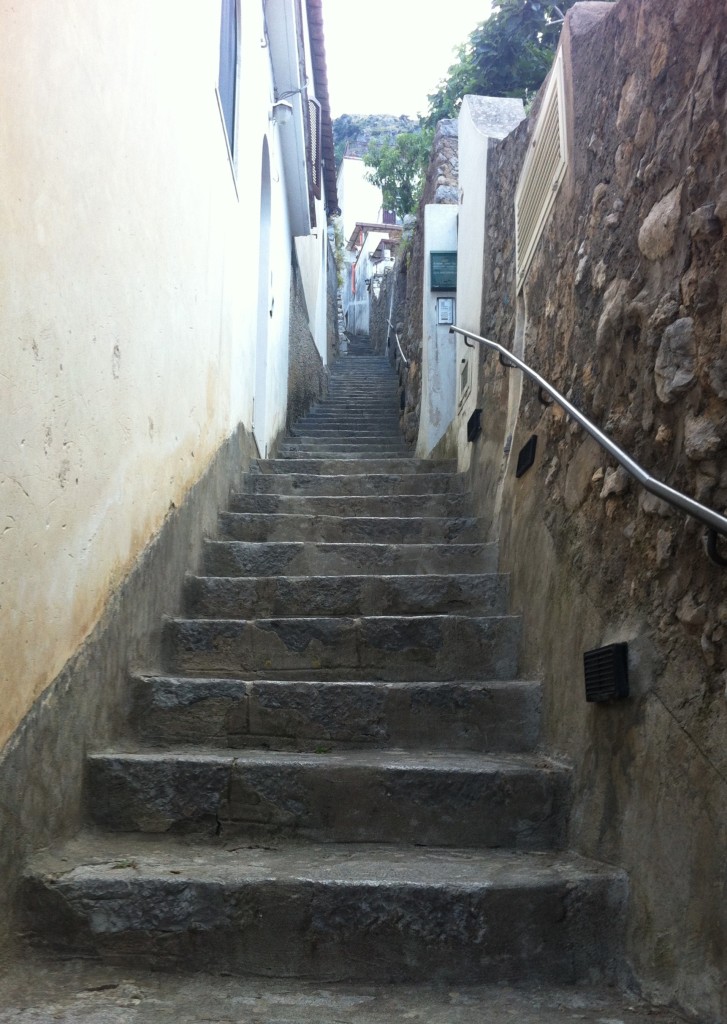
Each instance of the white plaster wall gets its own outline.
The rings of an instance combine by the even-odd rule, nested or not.
[[[295,238],[295,246],[308,313],[310,330],[324,365],[327,363],[327,234],[325,206],[323,201],[316,201],[316,218],[318,226],[312,234]]]
[[[464,96],[458,122],[459,144],[459,251],[463,256],[458,260],[457,277],[457,325],[480,335],[484,262],[487,161],[489,140],[502,138],[517,126],[524,116],[524,108],[521,100],[471,96]],[[473,446],[467,440],[467,421],[476,407],[478,384],[479,351],[467,346],[461,336],[457,336],[456,347],[457,369],[457,401],[456,440],[459,470],[465,471],[469,466]],[[469,393],[463,393],[459,383],[464,360],[468,365]]]
[[[364,236],[363,245],[356,261],[356,279],[354,292],[350,288],[351,274],[350,267],[347,268],[348,278],[347,291],[348,303],[344,308],[348,314],[347,329],[352,333],[368,337],[370,326],[370,293],[366,284],[366,280],[372,280],[377,269],[369,256],[375,251],[381,240],[388,240],[389,236],[388,231],[369,231]]]
[[[0,457],[0,745],[8,738],[30,705],[61,668],[97,620],[111,592],[160,525],[171,505],[180,503],[222,441],[240,421],[251,427],[255,357],[257,279],[256,256],[262,137],[267,132],[271,82],[258,5],[242,3],[241,101],[245,138],[236,155],[236,191],[215,93],[219,39],[219,9],[216,3],[128,0],[121,5],[98,0],[44,4],[0,0],[0,235],[0,406],[3,418]],[[271,140],[273,171],[274,318],[269,337],[270,382],[266,435],[273,436],[285,413],[290,246],[275,140]]]
[[[437,325],[437,297],[457,297],[455,292],[431,292],[430,255],[432,251],[451,251],[457,249],[457,206],[442,204],[427,204],[424,209],[424,252],[422,374],[422,393],[419,432],[416,449],[417,457],[427,457],[446,433],[455,416],[457,363],[456,345],[447,325]]]

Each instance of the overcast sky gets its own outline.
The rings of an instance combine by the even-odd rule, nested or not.
[[[489,13],[489,0],[446,0],[441,4],[431,4],[426,0],[382,0],[369,6],[349,0],[323,0],[323,14],[330,97],[333,118],[346,114],[405,114],[413,117],[427,110],[427,94],[432,93],[454,59],[453,51]]]

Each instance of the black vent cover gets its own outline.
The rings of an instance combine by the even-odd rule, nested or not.
[[[516,478],[521,478],[534,463],[537,445],[537,435],[532,435],[523,447],[519,453],[516,470]]]
[[[617,643],[588,651],[584,653],[584,665],[586,700],[590,702],[601,702],[629,697],[628,666],[628,643]]]
[[[482,430],[481,421],[482,409],[475,409],[467,421],[467,438],[468,442],[473,442],[480,434]]]

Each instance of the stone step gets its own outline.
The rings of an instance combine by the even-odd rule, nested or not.
[[[27,930],[36,942],[63,954],[97,958],[129,966],[144,966],[324,980],[413,981],[453,983],[546,981],[551,984],[614,979],[619,967],[626,885],[623,873],[574,855],[363,845],[276,844],[274,849],[241,847],[239,842],[117,834],[106,836],[82,835],[55,851],[42,852],[31,861],[23,886]]]
[[[321,438],[330,438],[339,437],[345,440],[355,440],[359,438],[382,439],[402,438],[398,421],[383,425],[379,422],[356,425],[337,423],[319,423],[309,424],[301,420],[296,426],[298,434]]]
[[[439,985],[425,981],[414,983],[319,982],[297,978],[243,977],[231,974],[150,970],[148,965],[134,968],[88,960],[58,958],[54,960],[25,946],[21,958],[3,963],[3,1024],[154,1024],[231,1024],[231,1020],[253,1024],[388,1024],[411,1021],[429,1024],[570,1024],[685,1024],[681,1013],[646,1004],[642,999],[601,982],[566,986],[517,984]]]
[[[92,825],[113,831],[234,834],[256,839],[285,836],[325,843],[408,843],[420,846],[494,847],[528,850],[560,849],[565,841],[570,774],[562,765],[533,755],[373,750],[346,750],[323,752],[239,750],[232,752],[194,748],[179,748],[171,750],[107,751],[88,755],[85,782],[86,804]]]
[[[285,540],[340,542],[410,543],[477,542],[483,537],[482,521],[474,518],[400,517],[381,518],[244,513],[222,513],[219,517],[219,538],[259,542]]]
[[[327,476],[371,474],[384,475],[424,475],[452,473],[456,472],[456,462],[452,461],[387,457],[376,460],[367,460],[366,467],[361,467],[360,460],[351,457],[339,458],[328,459],[318,458],[306,459],[298,458],[293,469],[290,459],[273,459],[259,460],[251,467],[263,474],[277,474],[290,475],[292,470],[295,474],[318,474]]]
[[[358,439],[345,440],[324,438],[315,438],[308,436],[300,435],[292,438],[281,446],[281,452],[287,452],[295,454],[302,449],[309,449],[313,451],[313,458],[327,457],[323,453],[330,452],[332,457],[344,458],[353,457],[359,457],[357,453],[373,454],[379,457],[410,458],[414,457],[412,448],[400,437],[366,441]]]
[[[402,444],[392,444],[388,446],[377,445],[367,446],[340,445],[336,446],[327,443],[317,446],[312,442],[305,446],[285,445],[281,447],[278,453],[278,458],[289,461],[300,459],[335,459],[350,458],[359,460],[372,461],[379,460],[383,456],[402,459],[413,458],[412,452]]]
[[[326,750],[349,746],[417,748],[432,750],[469,750],[518,753],[533,750],[539,739],[541,685],[532,681],[380,682],[212,679],[187,677],[137,676],[132,681],[132,714],[130,723],[134,736],[148,743],[176,744],[185,743],[227,747],[312,750],[324,745]]]
[[[175,618],[165,621],[163,631],[165,662],[170,674],[276,679],[365,680],[398,680],[515,679],[520,620],[513,616],[448,616],[298,617],[244,620]]]
[[[317,426],[330,426],[341,429],[365,430],[371,427],[395,430],[399,428],[399,418],[398,411],[384,414],[378,410],[364,411],[357,408],[355,414],[352,414],[351,409],[338,411],[326,408],[310,412],[297,423],[302,428]]]
[[[349,391],[341,391],[331,392],[326,399],[311,407],[305,415],[306,418],[313,414],[326,412],[350,418],[354,417],[357,422],[361,416],[368,415],[391,416],[399,414],[396,404],[398,397],[398,387],[395,383],[390,386],[379,384],[376,395],[366,396]]]
[[[323,515],[363,516],[367,517],[421,515],[440,517],[465,515],[469,504],[469,495],[463,491],[457,494],[344,496],[324,495],[306,495],[238,494],[231,496],[230,511]]]
[[[387,495],[449,493],[462,492],[466,483],[464,475],[431,472],[422,474],[396,474],[376,473],[315,475],[303,473],[247,474],[244,481],[244,488],[247,493],[289,495],[299,494],[318,495]]]
[[[207,540],[203,545],[202,575],[223,576],[391,575],[402,574],[408,575],[493,572],[496,568],[496,545],[481,543],[379,543],[288,541],[253,542]]]
[[[505,614],[507,610],[507,576],[492,572],[459,574],[299,576],[233,577],[187,575],[185,586],[185,610],[190,617],[215,618],[272,618],[321,615],[326,616],[448,614]]]

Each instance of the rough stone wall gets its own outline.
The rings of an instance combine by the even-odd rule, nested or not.
[[[339,354],[340,342],[338,324],[338,274],[334,252],[332,247],[329,243],[327,250],[327,363],[329,367]]]
[[[546,741],[575,764],[572,841],[586,854],[621,865],[630,873],[631,899],[627,953],[636,976],[650,995],[676,1001],[703,1021],[727,1020],[727,650],[727,575],[704,557],[701,527],[649,497],[558,409],[539,404],[534,386],[483,354],[480,393],[485,425],[470,471],[480,505],[501,540],[501,567],[512,574],[513,610],[524,612],[524,672],[542,675],[545,685]],[[569,97],[571,164],[519,300],[514,286],[514,193],[533,119],[491,149],[483,333],[510,347],[522,337],[526,358],[654,475],[724,513],[727,494],[727,21],[722,0],[619,0],[595,26],[589,19],[595,5],[579,5],[568,15],[564,44],[574,77]],[[581,652],[619,639],[629,641],[632,697],[609,706],[585,705]],[[519,482],[513,475],[516,453],[533,432],[539,437],[536,464]],[[508,413],[519,404],[520,416],[511,441],[508,437]]]
[[[291,285],[287,425],[288,429],[306,413],[312,404],[320,399],[327,389],[327,372],[316,347],[310,328],[307,307],[298,264],[293,253]],[[331,303],[335,304],[335,292],[332,300],[329,283],[328,304],[328,329],[330,346],[331,316]],[[335,272],[332,280],[335,285]]]
[[[402,346],[410,365],[404,370],[403,383],[405,399],[402,415],[402,427],[407,441],[415,442],[418,432],[421,397],[421,379],[424,255],[424,207],[429,204],[458,204],[458,140],[456,120],[444,119],[437,124],[430,161],[410,245],[403,257],[407,262],[407,279],[405,325],[402,340]]]

